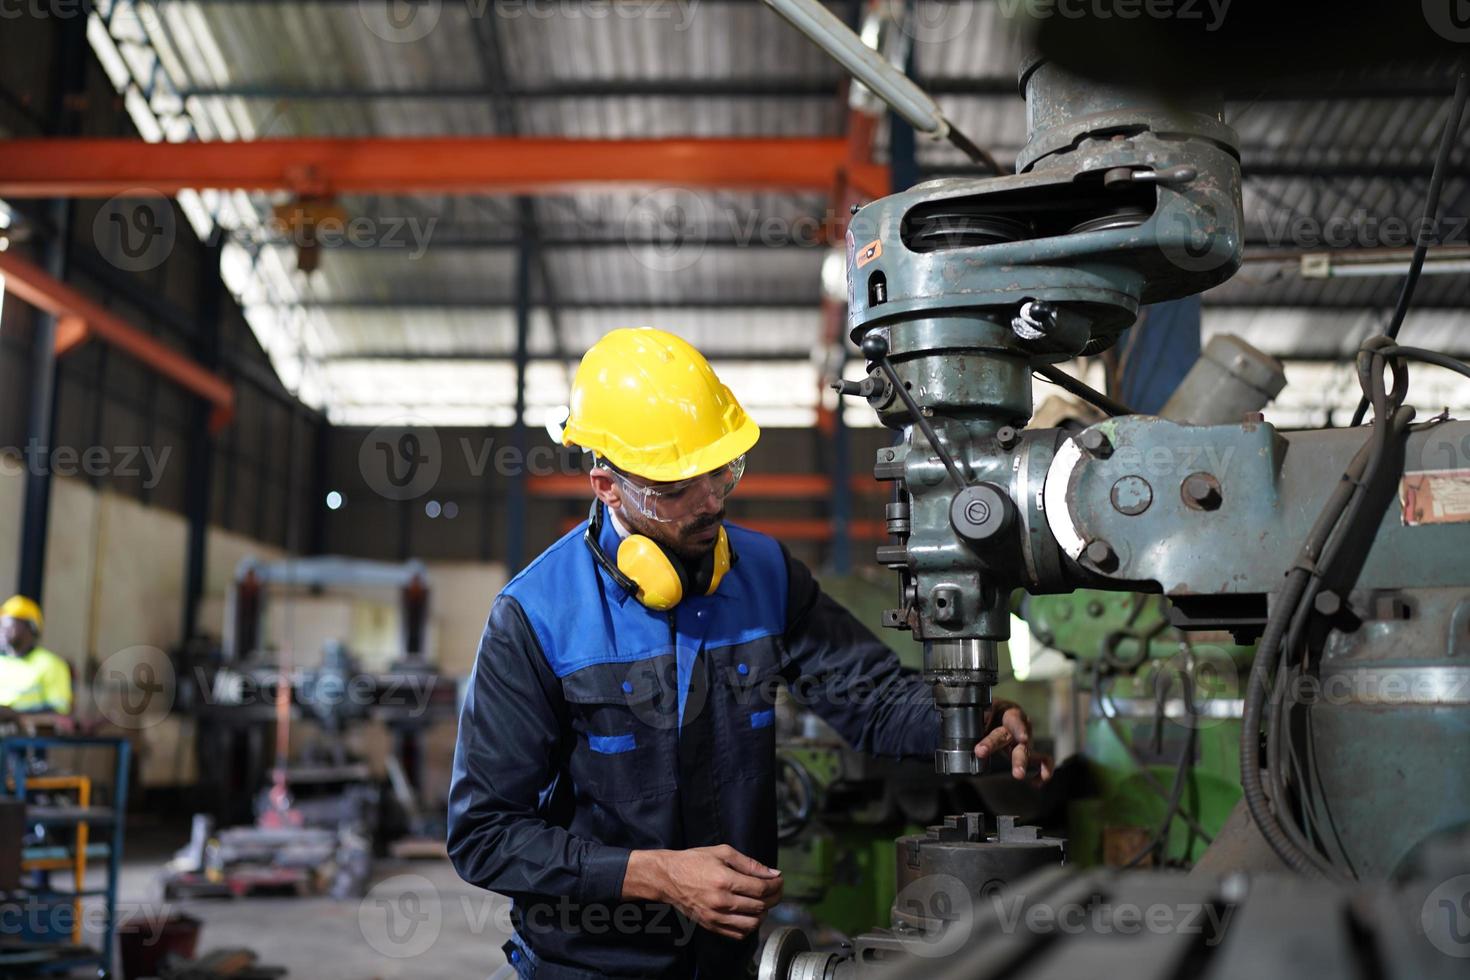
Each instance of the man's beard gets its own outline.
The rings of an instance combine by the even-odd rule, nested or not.
[[[684,530],[680,536],[682,540],[672,548],[685,560],[698,561],[710,552],[718,541],[718,534],[705,543],[695,544],[691,541],[697,536],[721,525],[726,517],[723,506],[718,514],[699,519]]]
[[[635,518],[625,510],[622,516],[624,522],[630,529],[653,539],[686,562],[697,565],[714,547],[718,539],[717,535],[708,542],[696,542],[693,538],[723,523],[727,511],[722,507],[718,513],[701,518],[675,530],[669,524],[661,524],[638,514]]]

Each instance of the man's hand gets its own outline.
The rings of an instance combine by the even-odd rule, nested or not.
[[[1041,783],[1051,779],[1053,765],[1051,757],[1038,753],[1033,756],[1030,751],[1032,725],[1022,709],[1013,702],[995,701],[985,717],[988,733],[975,747],[975,755],[983,761],[994,753],[1009,752],[1013,779],[1025,779],[1029,763],[1034,759],[1039,769]]]
[[[680,850],[644,850],[631,852],[625,875],[622,894],[623,899],[663,902],[671,905],[705,929],[728,938],[740,939],[755,931],[769,910],[782,899],[783,883],[779,870],[769,868],[726,845]]]

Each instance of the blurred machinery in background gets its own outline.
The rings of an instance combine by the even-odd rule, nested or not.
[[[878,760],[851,750],[810,712],[801,712],[797,718],[778,721],[777,781],[779,860],[785,882],[784,901],[801,905],[807,924],[833,929],[844,935],[853,935],[886,921],[888,904],[896,889],[892,859],[895,837],[909,827],[921,825],[937,814],[943,792],[926,765]],[[805,729],[794,732],[783,730],[794,723]]]
[[[1233,644],[1227,633],[1217,642],[1189,638],[1167,622],[1167,602],[1156,596],[1083,590],[1064,596],[1027,597],[1023,614],[1037,638],[1075,661],[1074,685],[1090,698],[1080,740],[1088,772],[1087,792],[1068,803],[1069,860],[1082,866],[1189,865],[1200,857],[1240,800],[1239,753],[1243,688],[1255,648]]]
[[[221,648],[192,650],[180,673],[179,708],[195,718],[201,782],[211,822],[206,830],[196,821],[194,839],[175,862],[176,890],[298,889],[310,870],[333,860],[335,868],[352,868],[351,885],[332,884],[333,890],[349,894],[365,880],[371,852],[405,833],[442,840],[442,817],[421,799],[421,738],[425,728],[456,712],[456,682],[439,674],[427,657],[428,594],[426,569],[416,561],[400,565],[329,557],[241,563],[226,601],[226,636]],[[343,637],[327,640],[313,664],[296,648],[291,604],[297,597],[327,594],[397,596],[399,635],[386,670],[364,671]],[[350,734],[371,722],[385,726],[390,741],[382,775],[349,747]],[[283,602],[284,640],[279,650],[267,650],[267,606],[272,598]],[[235,862],[232,881],[222,869]],[[293,727],[310,729],[293,737]]]

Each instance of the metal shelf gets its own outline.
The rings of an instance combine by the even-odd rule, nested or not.
[[[131,746],[126,739],[91,737],[19,737],[0,739],[0,787],[12,791],[15,798],[25,802],[29,791],[78,791],[77,805],[27,805],[24,822],[27,827],[72,828],[74,838],[69,844],[59,841],[31,847],[28,861],[23,851],[23,871],[43,875],[71,868],[77,887],[68,892],[46,887],[15,889],[42,902],[71,903],[75,917],[70,942],[0,946],[0,967],[29,966],[51,970],[96,964],[100,978],[112,977],[114,940],[117,926],[116,896],[123,848]],[[106,749],[113,753],[112,807],[91,806],[91,781],[83,776],[32,775],[28,771],[30,759],[38,752],[81,747]],[[80,944],[81,902],[98,898],[106,905],[100,951]],[[106,878],[102,888],[81,888],[88,862],[105,862]],[[87,838],[94,828],[106,836],[106,843],[93,843]]]
[[[82,823],[93,825],[111,826],[116,817],[115,811],[109,807],[68,807],[46,806],[26,806],[26,825],[66,826]]]

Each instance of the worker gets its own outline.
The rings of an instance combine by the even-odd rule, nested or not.
[[[0,605],[0,689],[0,718],[14,719],[16,715],[47,716],[69,716],[72,710],[73,699],[70,666],[60,656],[38,645],[43,626],[42,612],[35,600],[16,594]]]
[[[825,719],[851,746],[878,756],[933,759],[940,726],[931,689],[852,615],[822,591],[807,568],[771,537],[725,522],[725,499],[736,489],[760,431],[696,349],[678,337],[650,328],[611,331],[586,352],[574,377],[563,442],[592,452],[590,516],[514,577],[492,604],[461,711],[449,804],[448,853],[464,881],[512,897],[515,933],[504,950],[519,977],[558,980],[611,976],[724,978],[747,975],[760,922],[783,895],[777,856],[774,704],[777,686]],[[1022,778],[1027,773],[1030,727],[1019,707],[997,701],[976,754]]]

